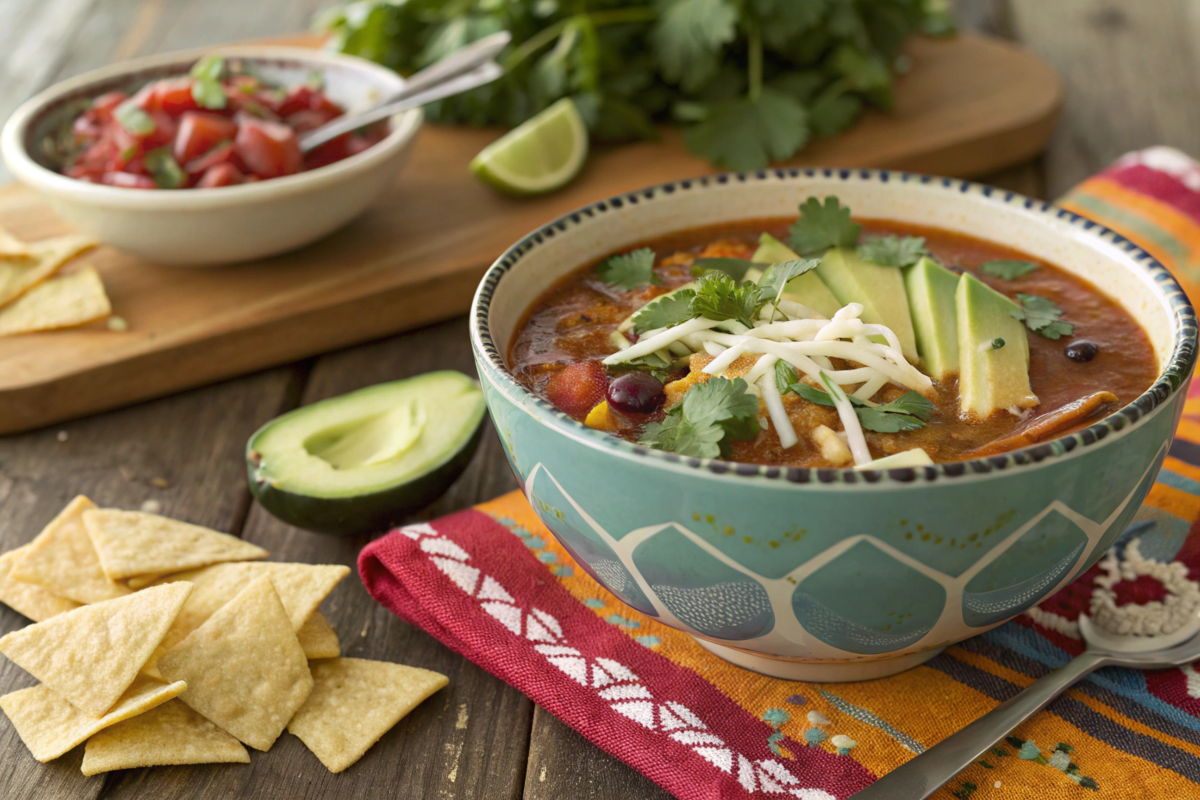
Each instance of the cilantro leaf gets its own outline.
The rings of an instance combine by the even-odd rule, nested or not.
[[[1024,321],[1027,329],[1054,341],[1065,335],[1070,335],[1074,329],[1073,324],[1059,319],[1063,313],[1062,309],[1052,301],[1036,295],[1018,293],[1017,298],[1021,306],[1020,310],[1012,310],[1012,316],[1019,321]]]
[[[707,83],[720,68],[720,55],[725,45],[733,41],[737,35],[738,10],[727,0],[658,0],[660,16],[653,35],[663,76],[670,83],[681,83],[685,91],[692,91]]]
[[[828,196],[823,205],[818,197],[810,197],[800,207],[800,217],[789,229],[791,247],[799,254],[809,256],[834,247],[853,247],[857,244],[862,226],[852,221],[849,209],[841,206],[836,196]]]
[[[771,265],[767,269],[759,281],[765,300],[776,302],[785,290],[788,283],[795,278],[800,276],[819,266],[820,259],[798,259]]]
[[[113,116],[125,131],[132,135],[141,137],[153,133],[156,129],[156,124],[153,118],[144,110],[130,99],[117,106],[113,112]]]
[[[867,406],[865,402],[851,395],[846,395],[855,407],[855,411],[860,423],[865,430],[883,433],[891,433],[918,429],[924,427],[933,414],[933,403],[918,393],[909,391],[892,402],[873,407]],[[793,391],[806,400],[822,406],[835,407],[834,401],[827,392],[804,383],[796,382],[787,387],[789,391]]]
[[[647,426],[639,440],[641,444],[691,457],[710,458],[729,455],[731,441],[754,439],[762,429],[757,420],[759,408],[758,399],[748,392],[748,386],[742,378],[732,379],[714,377],[689,389],[681,402],[671,409],[662,423],[653,423]]]
[[[761,290],[758,285],[750,282],[740,284],[724,272],[716,271],[703,276],[697,280],[696,295],[692,302],[693,315],[715,320],[737,320],[748,327],[752,326],[755,315],[764,302]]]
[[[187,175],[178,164],[173,156],[169,147],[161,147],[150,151],[145,155],[144,164],[157,186],[163,189],[178,189],[187,182]]]
[[[713,271],[720,271],[730,276],[736,281],[742,281],[750,269],[756,266],[753,262],[743,259],[724,257],[714,257],[712,258],[699,258],[694,261],[691,267],[691,273],[693,277],[701,277]]]
[[[632,315],[633,331],[639,335],[646,331],[677,325],[693,318],[693,299],[697,296],[694,289],[683,289],[671,294],[661,296],[649,302]]]
[[[992,260],[980,265],[979,270],[984,273],[1005,280],[1015,280],[1039,268],[1038,264],[1034,262],[1018,260]]]
[[[193,82],[191,89],[191,94],[196,103],[203,108],[213,110],[225,109],[227,98],[223,88],[217,80],[198,79]]]
[[[764,87],[757,99],[747,97],[715,104],[709,108],[706,119],[685,129],[683,133],[685,142],[691,151],[722,167],[742,171],[760,169],[775,161],[785,160],[796,154],[808,141],[807,112],[796,99],[769,87]]]
[[[788,362],[780,360],[775,363],[775,370],[776,386],[781,394],[785,394],[791,390],[792,385],[798,383],[798,377],[794,369]]]
[[[210,54],[202,57],[194,63],[189,72],[190,77],[200,80],[219,81],[224,71],[225,63],[223,58],[214,54]]]
[[[929,254],[924,237],[899,237],[892,235],[871,237],[857,246],[857,254],[860,258],[881,266],[894,267],[906,267],[915,264],[920,258]]]
[[[600,264],[596,270],[597,276],[604,282],[629,290],[645,284],[661,285],[661,281],[653,272],[655,253],[649,248],[641,248],[628,253],[612,256]]]
[[[848,92],[844,85],[837,83],[822,91],[808,107],[812,131],[818,136],[831,137],[843,131],[856,121],[863,111],[864,103],[859,96]]]

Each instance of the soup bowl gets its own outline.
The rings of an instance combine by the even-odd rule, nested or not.
[[[489,409],[510,463],[537,515],[588,572],[626,605],[694,636],[704,647],[735,664],[773,676],[810,681],[860,680],[888,675],[924,662],[943,648],[1003,623],[1062,587],[1098,560],[1128,525],[1156,478],[1182,410],[1196,353],[1196,318],[1185,295],[1165,268],[1123,236],[1065,210],[1006,191],[965,181],[873,170],[781,169],[680,181],[603,200],[559,218],[514,244],[487,272],[475,295],[471,319],[472,345]],[[795,216],[798,204],[810,195],[836,195],[860,216],[939,228],[1020,249],[1087,280],[1118,301],[1147,332],[1157,360],[1157,379],[1137,400],[1085,429],[1040,444],[977,460],[889,470],[803,469],[688,458],[635,445],[586,427],[518,384],[506,365],[507,350],[533,300],[569,271],[615,251],[671,232],[743,220]]]

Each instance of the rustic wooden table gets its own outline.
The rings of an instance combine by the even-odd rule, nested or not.
[[[349,578],[330,597],[324,611],[338,631],[346,654],[406,663],[449,674],[450,685],[400,723],[352,769],[339,776],[328,774],[296,738],[285,734],[267,756],[255,755],[250,766],[214,766],[125,771],[87,779],[79,771],[82,747],[45,766],[29,758],[11,726],[0,722],[0,793],[8,798],[109,797],[196,798],[519,798],[667,798],[660,788],[584,740],[512,689],[371,602],[356,578]],[[285,526],[252,504],[246,485],[241,451],[248,436],[265,421],[291,408],[361,387],[437,368],[472,370],[465,318],[190,392],[35,432],[0,439],[0,550],[28,541],[72,496],[82,493],[105,505],[137,509],[145,500],[157,500],[165,514],[243,536],[267,548],[279,560],[352,564],[365,540],[324,537]],[[1055,66],[1065,79],[1067,101],[1059,132],[1043,159],[984,179],[1034,195],[1054,197],[1127,150],[1166,143],[1200,155],[1200,0],[1054,0],[961,0],[957,4],[962,25],[1016,39]],[[127,57],[301,30],[324,0],[0,0],[0,121],[23,99],[59,79]],[[516,487],[497,441],[490,431],[466,474],[426,515],[456,510]],[[0,694],[32,684],[32,678],[5,659],[0,665]],[[0,606],[0,634],[26,624],[18,614]]]

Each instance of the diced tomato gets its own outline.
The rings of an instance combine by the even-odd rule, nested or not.
[[[317,147],[304,155],[304,164],[306,169],[312,169],[339,161],[347,156],[347,149],[351,134],[345,134]]]
[[[608,384],[608,377],[604,366],[598,361],[593,360],[572,364],[550,378],[545,387],[547,399],[564,413],[581,420],[599,403],[604,400]]]
[[[110,118],[113,110],[129,97],[126,93],[119,91],[104,93],[92,101],[91,110],[95,112],[103,118]]]
[[[96,114],[89,110],[79,117],[75,119],[72,125],[72,132],[77,138],[86,140],[99,138],[103,131],[104,126],[104,122],[99,119]]]
[[[125,172],[108,172],[103,175],[101,182],[110,185],[124,188],[147,189],[157,189],[157,185],[150,177],[143,175],[136,175]]]
[[[209,152],[222,142],[233,140],[237,134],[238,126],[234,121],[214,114],[190,110],[182,115],[174,143],[174,155],[177,162],[183,164],[190,162]]]
[[[283,101],[279,104],[278,113],[286,117],[301,111],[310,109],[310,99],[314,92],[312,88],[304,84],[300,84],[291,88],[287,93]]]
[[[167,145],[173,143],[178,126],[176,119],[163,111],[150,111],[149,115],[155,123],[153,130],[145,134],[132,134],[133,137],[139,141],[144,149],[148,150]]]
[[[346,152],[346,156],[355,155],[369,148],[377,142],[360,135],[351,135],[347,141]]]
[[[157,93],[161,110],[173,116],[177,116],[186,112],[199,108],[192,94],[193,79],[185,77],[183,78],[164,80],[157,82]]]
[[[161,102],[158,96],[157,91],[156,83],[149,83],[144,86],[133,96],[132,101],[134,104],[146,111],[154,111],[161,110]]]
[[[220,163],[208,169],[196,184],[196,188],[208,188],[238,184],[243,182],[243,174],[231,163]]]
[[[286,123],[300,133],[317,128],[335,118],[341,114],[332,114],[321,110],[305,109],[289,115],[285,118]]]
[[[235,149],[232,141],[224,141],[199,157],[183,164],[185,171],[194,177],[202,174],[211,168],[223,163],[233,163],[235,156]]]
[[[284,124],[263,120],[244,114],[239,114],[237,120],[239,127],[235,140],[235,151],[241,162],[253,173],[265,178],[273,178],[296,173],[301,169],[302,157],[295,131]]]
[[[64,174],[69,177],[81,180],[86,180],[94,182],[98,181],[104,173],[103,167],[92,163],[79,163],[71,166],[65,169]]]

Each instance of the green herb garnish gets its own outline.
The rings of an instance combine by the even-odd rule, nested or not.
[[[816,197],[810,197],[800,207],[800,217],[789,229],[791,248],[800,254],[808,257],[833,247],[853,247],[857,244],[862,226],[852,221],[849,209],[840,205],[838,198],[831,196],[826,198],[824,204]]]
[[[696,294],[692,301],[693,316],[700,316],[713,320],[735,320],[751,328],[755,316],[764,303],[763,293],[758,285],[750,282],[738,283],[725,273],[716,271],[697,279]]]
[[[775,365],[775,371],[776,385],[781,395],[790,391],[792,386],[798,383],[798,377],[793,367],[786,361],[778,360]]]
[[[1005,280],[1015,280],[1026,275],[1039,268],[1037,263],[1019,260],[992,260],[980,265],[979,270],[984,273]]]
[[[126,132],[134,136],[143,137],[154,132],[157,126],[153,118],[143,109],[130,99],[117,106],[113,112],[113,116]]]
[[[499,57],[507,76],[493,84],[425,107],[431,122],[514,127],[563,97],[572,96],[582,108],[593,139],[610,141],[655,137],[657,123],[673,120],[684,126],[685,140],[694,153],[732,168],[759,169],[770,159],[788,159],[814,135],[831,136],[851,125],[867,106],[889,108],[899,53],[907,38],[918,32],[945,34],[954,30],[944,2],[916,0],[576,0],[468,0],[460,3],[443,0],[359,0],[324,11],[317,22],[336,49],[376,61],[407,75],[479,37],[507,28],[515,40]]]
[[[915,391],[909,391],[892,402],[872,407],[852,395],[847,395],[863,428],[874,432],[891,433],[918,429],[924,427],[933,414],[933,403]],[[826,391],[801,382],[794,382],[788,386],[788,391],[793,391],[806,400],[822,406],[837,407],[833,399]],[[777,370],[777,382],[780,377]]]
[[[653,272],[655,253],[649,248],[641,248],[625,254],[611,256],[599,265],[596,270],[598,277],[605,282],[629,290],[648,284],[661,285],[661,281]]]
[[[1004,347],[1006,343],[1003,338],[997,337],[992,340],[991,345],[992,350],[998,350]]]
[[[751,268],[756,266],[753,262],[743,259],[723,257],[717,258],[699,258],[694,261],[690,269],[692,277],[700,277],[714,271],[720,271],[730,276],[736,281],[742,281]]]
[[[144,162],[146,167],[157,186],[163,189],[178,189],[186,183],[187,177],[174,158],[169,148],[162,147],[150,151],[145,155]]]
[[[1048,299],[1035,295],[1017,293],[1017,299],[1022,307],[1018,310],[1012,310],[1012,316],[1019,321],[1023,321],[1028,329],[1048,339],[1056,340],[1065,335],[1070,335],[1074,330],[1073,324],[1059,319],[1063,313],[1062,308]]]
[[[643,332],[677,325],[694,318],[693,303],[696,293],[694,289],[683,289],[672,294],[664,295],[649,302],[632,315],[633,330],[640,336]]]
[[[193,79],[202,80],[219,81],[223,74],[225,65],[224,58],[216,55],[206,55],[197,60],[188,73]]]
[[[757,420],[759,408],[758,399],[748,392],[748,386],[742,378],[732,379],[714,377],[689,389],[680,403],[670,409],[662,422],[647,425],[639,440],[645,446],[698,458],[729,457],[731,441],[754,439],[762,429]]]
[[[208,55],[199,59],[192,67],[188,74],[194,79],[191,88],[192,97],[200,107],[212,110],[217,110],[225,108],[227,99],[220,82],[225,68],[225,62],[223,58],[215,55]]]
[[[820,263],[820,259],[798,259],[771,265],[764,273],[758,284],[762,291],[764,299],[777,304],[789,282],[817,267]]]
[[[860,258],[881,266],[902,268],[915,264],[920,258],[929,254],[924,237],[919,237],[887,235],[869,238],[858,245],[856,253]]]

